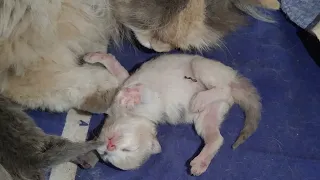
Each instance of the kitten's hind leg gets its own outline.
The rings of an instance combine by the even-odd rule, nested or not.
[[[212,87],[214,88],[205,91],[201,91],[194,95],[191,100],[190,103],[190,110],[195,113],[203,111],[208,105],[212,103],[216,103],[225,101],[226,103],[231,96],[231,92],[230,87]]]
[[[205,145],[199,154],[192,160],[190,164],[191,168],[191,174],[196,176],[200,175],[206,171],[211,161],[221,147],[223,143],[223,138],[220,133],[220,125],[223,120],[225,115],[229,108],[229,105],[225,102],[219,102],[215,103],[212,103],[206,106],[202,112],[200,112],[198,118],[196,118],[194,122],[195,124],[195,128],[197,132],[204,140]]]

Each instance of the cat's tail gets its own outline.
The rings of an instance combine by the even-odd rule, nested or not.
[[[245,13],[253,17],[254,18],[265,22],[274,23],[275,21],[267,12],[261,8],[272,10],[276,10],[280,9],[280,3],[276,0],[232,0],[234,5],[240,10]]]
[[[45,168],[49,167],[74,160],[79,156],[87,153],[98,148],[99,147],[103,146],[104,144],[105,143],[96,141],[80,142],[72,142],[68,140],[56,136],[52,136],[52,140],[48,146],[48,149],[44,151],[44,153],[40,156],[39,160],[38,158],[40,168]]]
[[[261,115],[261,106],[260,99],[261,99],[256,89],[248,79],[240,75],[236,75],[236,81],[230,83],[231,90],[231,94],[236,104],[237,103],[244,110],[245,114],[245,120],[243,129],[241,131],[239,136],[236,141],[231,148],[235,149],[253,134],[256,130],[260,121]]]

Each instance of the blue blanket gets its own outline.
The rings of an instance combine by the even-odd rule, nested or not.
[[[247,77],[251,79],[261,94],[263,107],[262,120],[257,132],[234,152],[231,147],[243,125],[243,113],[237,105],[232,108],[223,125],[221,131],[225,138],[225,142],[220,151],[213,160],[206,173],[199,177],[193,177],[188,174],[188,163],[201,145],[201,140],[194,131],[191,125],[181,125],[175,126],[163,125],[159,127],[158,137],[162,146],[162,153],[151,157],[140,169],[132,171],[120,171],[101,163],[91,170],[78,170],[76,180],[148,180],[152,179],[167,180],[186,180],[190,179],[209,180],[320,180],[320,69],[309,55],[297,35],[297,29],[285,19],[281,13],[275,12],[274,16],[278,24],[269,24],[252,20],[252,24],[226,37],[225,48],[202,53],[203,56],[219,60],[226,64],[231,66]],[[123,48],[111,48],[110,50],[127,69],[132,69],[135,64],[145,61],[156,54],[144,53],[128,43],[124,43]],[[49,133],[61,134],[65,120],[65,114],[31,111],[30,115],[35,118],[39,126]],[[90,125],[90,130],[94,129],[103,119],[103,115],[93,115]]]

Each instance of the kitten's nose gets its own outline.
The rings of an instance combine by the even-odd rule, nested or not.
[[[108,143],[107,148],[108,151],[113,151],[117,148],[116,147],[114,144]]]
[[[116,148],[116,146],[113,142],[113,138],[109,138],[108,141],[107,146],[107,150],[110,151],[114,151]]]

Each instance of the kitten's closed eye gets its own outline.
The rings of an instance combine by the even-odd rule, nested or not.
[[[132,146],[133,147],[122,148],[121,151],[126,152],[130,152],[135,151],[139,149],[138,147]]]

